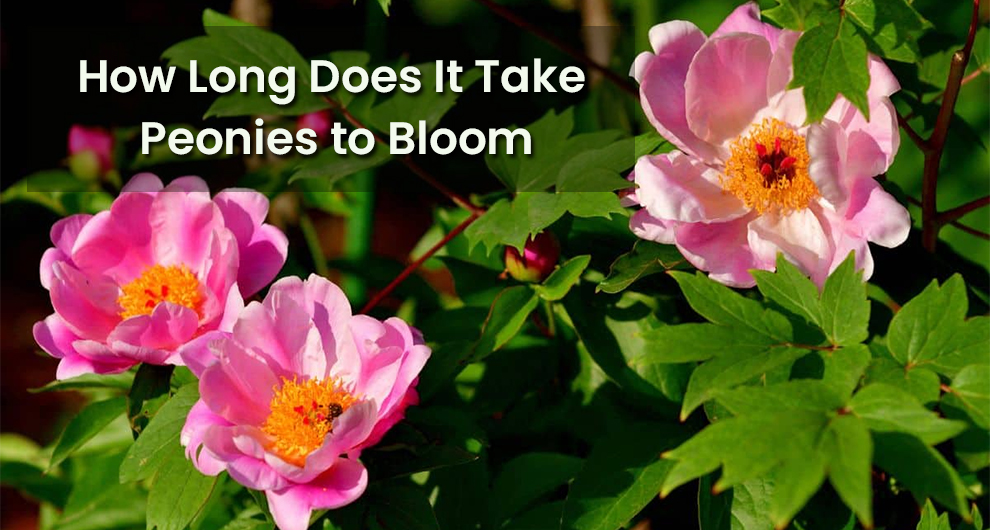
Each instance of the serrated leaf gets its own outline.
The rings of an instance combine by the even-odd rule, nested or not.
[[[975,424],[984,429],[990,429],[990,365],[971,365],[961,370],[953,380],[949,389],[943,397],[943,407],[948,406],[964,411]]]
[[[628,253],[621,255],[611,264],[609,272],[605,279],[600,282],[597,288],[598,291],[614,294],[622,291],[641,278],[668,270],[686,263],[686,261],[674,245],[663,245],[644,240],[639,240]]]
[[[750,271],[756,280],[757,286],[763,296],[798,316],[805,318],[811,324],[821,326],[822,320],[822,310],[820,306],[818,289],[811,280],[781,254],[777,255],[776,272],[757,270]]]
[[[823,365],[822,381],[833,388],[842,396],[849,396],[855,390],[871,360],[871,353],[866,345],[854,345],[833,351],[822,351],[818,352],[822,359]]]
[[[147,510],[147,530],[182,530],[189,525],[205,505],[216,485],[219,477],[203,475],[186,457],[183,448],[177,444],[164,449],[168,454],[157,474],[149,494]]]
[[[880,357],[874,359],[867,370],[864,384],[882,383],[897,387],[910,394],[922,404],[936,403],[940,397],[940,381],[937,374],[925,368],[917,367],[907,370],[891,358]]]
[[[788,88],[802,88],[807,110],[807,123],[819,123],[840,93],[869,119],[869,107],[866,95],[870,82],[867,59],[867,47],[861,36],[856,32],[856,27],[836,10],[825,15],[821,23],[805,32],[795,46],[793,57],[794,76]]]
[[[550,301],[556,301],[563,298],[580,278],[581,275],[590,263],[591,255],[583,255],[571,259],[561,265],[550,274],[542,284],[534,285],[534,289],[541,298]]]
[[[968,507],[966,501],[968,491],[956,471],[936,450],[928,446],[915,436],[898,432],[890,432],[884,433],[874,432],[874,463],[892,475],[918,498],[933,498],[957,513],[965,514]]]
[[[873,527],[872,498],[872,483],[871,476],[873,453],[873,446],[870,432],[865,423],[858,418],[847,415],[836,418],[830,423],[823,439],[823,449],[829,462],[829,480],[842,500],[854,511],[865,528]]]
[[[492,516],[496,525],[517,514],[535,501],[551,493],[572,479],[581,469],[584,463],[582,459],[566,454],[533,452],[521,455],[506,463],[494,481],[491,490]]]
[[[644,353],[652,362],[671,363],[681,363],[703,361],[723,354],[756,355],[764,352],[776,343],[772,338],[731,327],[708,323],[690,323],[686,324],[661,326],[641,334],[647,345]]]
[[[81,411],[67,425],[53,451],[51,460],[49,464],[49,470],[57,466],[77,449],[95,436],[114,420],[125,412],[127,399],[121,396],[90,404]]]
[[[613,530],[624,525],[650,501],[654,498],[672,463],[659,458],[660,453],[680,442],[686,433],[679,427],[652,423],[630,424],[626,429],[609,435],[596,443],[584,466],[573,481],[565,501],[561,527],[572,530]]]
[[[183,387],[162,406],[127,452],[119,468],[119,481],[123,483],[149,478],[161,467],[170,454],[171,449],[179,446],[181,430],[185,423],[187,415],[199,398],[198,384],[188,384]]]
[[[916,530],[951,530],[947,512],[939,515],[930,500],[926,500]]]
[[[504,289],[498,296],[492,306],[482,331],[481,337],[475,347],[474,357],[476,360],[484,357],[499,349],[520,331],[529,316],[538,304],[539,299],[536,293],[527,286],[515,286]]]
[[[100,530],[108,528],[126,528],[139,527],[145,524],[146,505],[147,499],[145,493],[134,484],[118,484],[117,479],[117,469],[122,457],[122,453],[99,455],[85,459],[78,459],[73,463],[79,463],[81,467],[61,516],[54,526],[54,530]]]
[[[820,13],[829,3],[825,0],[777,0],[779,5],[762,11],[762,15],[775,22],[784,28],[801,31],[816,24]]]
[[[824,412],[837,410],[845,404],[847,397],[837,393],[834,389],[821,381],[809,380],[795,380],[763,387],[743,387],[717,392],[716,397],[720,404],[735,415],[770,414],[785,410]]]
[[[866,284],[862,281],[862,272],[856,269],[854,253],[850,253],[838,268],[829,275],[825,282],[821,296],[821,327],[832,344],[845,346],[857,344],[866,340],[869,335],[868,328],[870,312],[870,306],[867,296]]]
[[[860,28],[872,50],[885,58],[914,63],[918,57],[917,37],[919,32],[931,25],[905,0],[848,0],[843,5],[845,14]]]
[[[901,432],[910,434],[931,445],[937,444],[956,436],[966,428],[964,423],[940,418],[937,414],[925,408],[911,395],[895,387],[877,383],[862,388],[849,403],[848,407],[851,412],[862,418],[873,432]]]
[[[698,496],[700,530],[766,530],[774,526],[769,517],[771,500],[775,485],[772,480],[759,479],[742,482],[731,489],[715,495],[711,492],[713,480],[709,474],[701,478]]]
[[[621,173],[632,167],[636,159],[635,154],[636,138],[624,138],[604,147],[589,149],[574,156],[562,165],[556,178],[556,192],[609,192],[630,187],[629,181],[622,177]]]
[[[776,339],[780,342],[786,342],[792,340],[792,331],[790,323],[781,314],[763,307],[759,302],[744,297],[725,286],[710,279],[700,272],[693,274],[675,271],[668,273],[677,281],[688,302],[695,311],[713,323],[745,330]]]

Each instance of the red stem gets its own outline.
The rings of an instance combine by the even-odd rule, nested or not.
[[[605,66],[599,64],[587,55],[575,49],[541,28],[532,24],[514,13],[510,10],[490,0],[475,0],[497,15],[516,26],[538,37],[578,62],[601,73],[605,77],[621,89],[638,98],[639,90],[634,84]]]
[[[990,205],[990,195],[982,198],[974,200],[970,202],[941,213],[938,215],[937,222],[941,225],[956,220],[973,211]]]
[[[409,265],[394,279],[384,288],[380,291],[361,309],[360,313],[365,314],[374,308],[384,299],[389,295],[409,276],[427,260],[463,231],[481,215],[477,212],[472,212],[468,217],[448,233],[437,243]]]
[[[990,233],[983,232],[968,226],[958,221],[951,221],[946,223],[966,233],[986,240],[990,240]],[[921,201],[909,196],[905,199],[910,203],[916,206],[921,206]]]

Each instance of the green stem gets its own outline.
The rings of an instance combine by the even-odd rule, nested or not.
[[[551,337],[556,336],[556,330],[555,315],[553,309],[553,303],[548,300],[544,300],[544,306],[547,317],[547,325],[549,334]]]
[[[329,269],[326,257],[323,251],[319,236],[314,224],[307,212],[301,210],[299,224],[313,261],[315,270],[320,276],[327,277],[329,273]]]

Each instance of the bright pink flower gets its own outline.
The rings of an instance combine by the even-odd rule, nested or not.
[[[297,130],[307,128],[313,130],[316,134],[316,139],[318,144],[324,144],[329,136],[332,125],[333,125],[332,116],[329,110],[321,110],[299,116],[297,120]]]
[[[296,277],[285,278],[273,284],[263,302],[252,302],[242,312],[231,333],[213,332],[183,349],[182,356],[199,379],[201,398],[191,409],[180,437],[188,456],[202,473],[213,476],[225,470],[243,486],[264,491],[276,523],[281,530],[301,530],[307,528],[312,510],[342,507],[360,497],[367,484],[367,471],[358,460],[361,449],[376,444],[388,429],[404,417],[406,407],[419,401],[415,388],[420,372],[431,353],[419,333],[397,317],[382,322],[364,315],[352,315],[349,302],[338,286],[314,274],[306,282]]]
[[[558,262],[560,254],[560,246],[555,236],[549,232],[542,232],[527,241],[524,247],[524,251],[521,255],[516,248],[509,246],[505,247],[504,260],[507,272],[515,279],[524,282],[540,282],[551,274]]]
[[[274,278],[286,260],[287,239],[279,229],[264,223],[268,207],[268,198],[252,190],[228,189],[211,198],[206,182],[197,177],[181,177],[165,188],[156,176],[146,173],[134,176],[108,210],[94,215],[76,214],[56,222],[50,233],[54,246],[46,251],[40,263],[41,284],[49,290],[55,313],[34,326],[34,336],[39,345],[52,356],[61,359],[56,376],[62,379],[85,373],[116,373],[142,362],[154,364],[182,364],[176,349],[209,330],[230,329],[244,303],[242,298],[254,294]]]
[[[88,127],[80,125],[74,125],[70,128],[68,142],[68,149],[70,156],[88,152],[94,154],[99,164],[99,173],[103,174],[113,168],[113,155],[114,139],[112,134],[107,129],[100,127]]]
[[[807,125],[802,89],[786,89],[792,77],[792,53],[800,34],[761,23],[757,4],[748,3],[735,10],[709,38],[690,22],[674,21],[654,26],[649,33],[654,52],[643,52],[636,60],[630,73],[640,84],[641,103],[649,120],[678,150],[666,154],[639,158],[634,171],[636,190],[624,200],[643,207],[631,218],[630,227],[639,237],[677,246],[687,260],[716,280],[734,286],[753,286],[750,269],[774,270],[776,254],[781,253],[819,284],[854,249],[859,267],[868,279],[873,267],[868,241],[891,248],[905,241],[910,228],[910,214],[872,178],[888,169],[897,151],[899,137],[895,111],[889,97],[900,85],[880,59],[870,55],[869,121],[847,100],[839,96],[822,121]]]

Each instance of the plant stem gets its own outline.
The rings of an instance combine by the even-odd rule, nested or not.
[[[305,210],[301,210],[299,220],[299,225],[310,252],[314,265],[316,271],[320,276],[327,277],[329,273],[329,269],[327,260],[322,248],[318,233],[309,215]]]
[[[973,211],[990,205],[990,195],[967,203],[939,214],[937,218],[938,225],[943,225],[949,222],[954,221]]]
[[[922,202],[922,244],[929,252],[934,252],[937,243],[938,233],[941,226],[937,209],[937,182],[940,163],[966,66],[969,60],[979,22],[979,0],[973,0],[972,16],[966,42],[963,48],[953,54],[946,86],[933,132],[923,149],[925,155]]]
[[[432,247],[411,263],[394,279],[384,288],[380,291],[361,309],[360,313],[365,314],[375,307],[390,294],[409,276],[425,262],[455,237],[462,232],[482,214],[473,211],[467,218],[454,228]]]
[[[983,232],[968,226],[958,221],[951,221],[946,223],[966,233],[986,240],[990,240],[990,233]],[[921,201],[909,196],[906,198],[909,203],[921,207]]]

